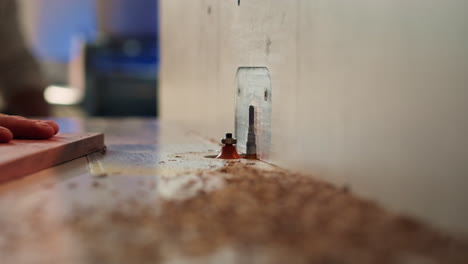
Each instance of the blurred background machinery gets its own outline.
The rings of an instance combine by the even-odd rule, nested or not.
[[[156,116],[157,112],[157,73],[159,60],[157,50],[157,39],[153,37],[148,36],[146,37],[108,37],[90,44],[86,45],[85,52],[85,94],[83,102],[84,109],[89,115],[96,116]]]
[[[157,116],[157,85],[159,62],[158,27],[158,1],[148,0],[41,0],[34,1],[18,0],[21,5],[21,16],[25,34],[35,55],[40,61],[50,84],[45,93],[47,101],[56,106],[54,113],[58,115],[120,116]]]

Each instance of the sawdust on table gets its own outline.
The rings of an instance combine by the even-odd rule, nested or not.
[[[152,204],[140,204],[137,199],[124,201],[121,206],[109,211],[103,211],[97,208],[76,207],[73,216],[60,224],[82,242],[80,246],[86,263],[160,263],[170,255],[182,255],[194,258],[202,258],[228,247],[235,248],[243,258],[232,263],[260,263],[255,252],[266,252],[269,257],[265,263],[420,263],[468,263],[468,241],[439,231],[412,218],[388,212],[373,202],[356,197],[346,187],[342,188],[305,176],[278,170],[261,170],[242,164],[236,164],[213,171],[201,171],[199,175],[217,177],[222,173],[225,183],[221,189],[210,192],[201,192],[186,200],[167,200]],[[38,221],[35,215],[30,221]],[[132,210],[121,210],[126,206]]]

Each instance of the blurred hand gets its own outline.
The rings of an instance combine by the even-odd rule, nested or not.
[[[32,117],[40,117],[50,116],[50,106],[45,100],[43,95],[43,91],[39,89],[25,89],[24,91],[16,93],[10,98],[6,101],[7,107],[5,113],[18,115]]]
[[[51,121],[46,121],[27,119],[23,117],[0,114],[0,143],[6,143],[14,138],[19,139],[48,139],[57,134],[59,130],[59,126],[55,122]]]

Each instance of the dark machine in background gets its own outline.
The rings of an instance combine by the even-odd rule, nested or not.
[[[159,63],[158,42],[156,37],[101,37],[95,43],[87,45],[85,49],[85,67],[86,89],[83,104],[84,110],[91,116],[157,116],[157,80]]]

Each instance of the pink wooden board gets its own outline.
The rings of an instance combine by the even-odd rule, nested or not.
[[[101,133],[60,133],[48,140],[13,140],[9,143],[5,144],[0,144],[0,183],[16,179],[27,175],[56,165],[68,161],[84,156],[88,154],[102,150],[104,147],[104,135]]]

